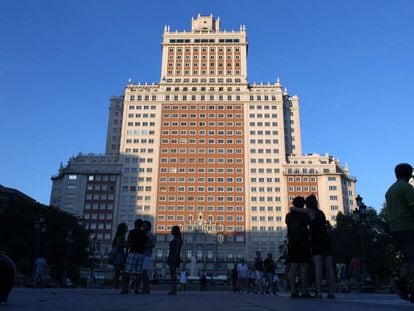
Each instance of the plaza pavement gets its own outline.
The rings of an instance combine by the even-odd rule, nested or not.
[[[8,303],[0,306],[0,311],[27,310],[46,310],[51,311],[55,310],[80,311],[84,310],[115,311],[131,310],[168,311],[177,310],[184,311],[188,310],[201,311],[237,310],[284,311],[310,311],[375,310],[414,310],[414,305],[400,299],[394,294],[337,294],[337,300],[291,299],[287,293],[279,293],[279,296],[241,293],[235,293],[228,291],[209,291],[205,292],[191,291],[180,293],[176,296],[169,296],[165,290],[157,290],[148,295],[119,295],[117,291],[109,289],[88,289],[80,288],[71,289],[49,288],[45,289],[15,288],[10,295]]]

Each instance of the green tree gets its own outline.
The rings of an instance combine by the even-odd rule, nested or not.
[[[387,224],[385,219],[372,208],[368,208],[363,216],[356,215],[346,215],[339,213],[337,217],[337,223],[331,232],[334,258],[335,262],[345,262],[347,265],[355,254],[362,259],[367,271],[372,277],[374,281],[382,283],[389,281],[390,277],[399,263],[399,250],[396,246],[390,233],[387,229]]]
[[[38,254],[42,253],[45,257],[51,269],[51,275],[56,281],[61,281],[63,276],[66,274],[75,282],[79,279],[79,267],[88,264],[88,256],[87,252],[88,240],[88,232],[83,226],[79,224],[77,218],[72,215],[53,207],[50,207],[37,203],[26,202],[26,203],[12,201],[10,206],[0,209],[0,249],[5,251],[14,259],[19,272],[28,277],[32,272],[34,260]],[[38,222],[41,215],[44,219],[44,233],[40,228],[36,228],[36,222]],[[71,232],[71,236],[68,240],[68,232]]]

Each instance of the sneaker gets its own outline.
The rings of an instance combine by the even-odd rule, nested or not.
[[[335,294],[329,293],[326,298],[329,299],[335,299],[335,297],[336,299]]]
[[[297,292],[295,293],[291,293],[290,297],[293,298],[300,298],[301,297]]]
[[[312,297],[318,299],[322,299],[323,298],[321,293],[317,292],[316,292],[314,296]]]
[[[396,290],[399,297],[404,300],[409,300],[407,285],[407,280],[404,278],[394,278],[392,282]]]
[[[301,298],[314,298],[312,295],[311,296],[309,292],[305,292],[307,293],[303,293],[301,296]]]

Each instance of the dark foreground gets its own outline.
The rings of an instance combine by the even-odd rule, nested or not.
[[[145,309],[150,311],[157,310],[178,310],[182,311],[189,310],[195,310],[199,311],[206,310],[212,311],[225,310],[295,310],[308,311],[375,310],[414,310],[414,305],[400,299],[394,294],[337,294],[337,300],[291,299],[287,293],[281,293],[277,296],[267,295],[225,292],[202,292],[192,291],[180,293],[176,296],[169,296],[166,291],[154,291],[149,295],[119,295],[116,291],[108,289],[40,289],[18,288],[13,290],[6,305],[1,305],[0,310],[66,310],[77,311],[86,310],[90,311],[95,310],[104,311],[141,310]]]

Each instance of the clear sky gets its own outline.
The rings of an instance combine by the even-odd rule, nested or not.
[[[191,30],[191,16],[211,13],[221,18],[221,29],[238,30],[240,24],[246,25],[249,43],[248,78],[250,82],[274,82],[278,76],[291,95],[296,94],[300,97],[303,153],[328,153],[349,164],[351,174],[357,177],[357,191],[368,205],[380,209],[386,189],[394,181],[393,170],[396,163],[407,162],[413,164],[414,147],[412,127],[414,116],[414,1],[408,0],[287,1],[179,0],[172,1],[114,0],[41,0],[2,0],[0,6],[0,184],[19,189],[41,202],[48,204],[51,190],[51,175],[56,174],[60,163],[81,152],[104,153],[109,101],[110,95],[121,95],[129,76],[135,82],[158,82],[160,78],[161,52],[160,43],[164,25],[170,25],[172,30]]]

